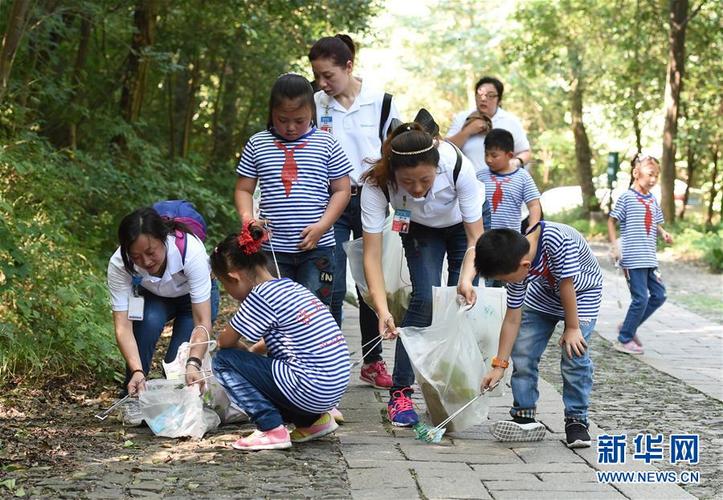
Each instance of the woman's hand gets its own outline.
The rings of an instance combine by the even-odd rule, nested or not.
[[[203,393],[205,384],[203,380],[204,377],[202,372],[194,365],[188,364],[186,367],[185,381],[188,386],[198,383],[200,392]]]
[[[318,222],[308,226],[301,231],[300,235],[302,239],[298,246],[301,251],[308,251],[316,248],[318,241],[327,230]]]
[[[392,340],[398,337],[398,333],[395,324],[394,319],[392,315],[387,313],[386,315],[379,315],[379,324],[378,326],[380,335],[386,340]]]
[[[489,132],[488,124],[484,119],[478,118],[471,118],[463,128],[471,134],[469,135],[486,134]]]
[[[139,393],[145,390],[145,381],[146,383],[145,375],[140,371],[135,371],[132,375],[127,386],[128,393],[132,396],[138,396]]]
[[[483,391],[493,386],[503,377],[505,369],[500,367],[495,367],[484,375],[481,382],[481,390]]]
[[[471,282],[466,280],[463,281],[461,280],[457,287],[457,291],[458,295],[464,298],[465,303],[471,307],[475,304],[477,299],[476,292]]]

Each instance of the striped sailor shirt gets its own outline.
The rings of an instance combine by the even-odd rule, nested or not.
[[[263,339],[266,344],[268,357],[273,358],[272,371],[275,382],[283,394],[299,408],[312,413],[319,413],[327,411],[338,404],[348,385],[350,377],[350,356],[345,339],[328,309],[306,288],[287,278],[265,281],[253,288],[230,321],[232,328],[242,336],[253,342]]]
[[[273,242],[264,244],[264,250],[271,250],[271,243],[276,251],[295,253],[301,252],[298,246],[301,241],[301,231],[310,225],[319,221],[327,208],[330,197],[329,189],[330,181],[346,176],[353,170],[350,161],[333,135],[313,128],[295,141],[288,141],[277,136],[270,131],[262,131],[251,137],[245,146],[236,170],[237,175],[258,179],[261,196],[259,206],[259,216],[269,221]],[[333,228],[329,228],[317,243],[318,247],[335,246]]]
[[[647,268],[658,268],[658,262],[656,253],[657,233],[657,227],[664,222],[662,211],[655,198],[651,193],[644,195],[631,188],[620,196],[609,216],[619,221],[622,242],[620,266],[626,269]]]
[[[586,320],[596,319],[600,307],[602,291],[602,274],[598,263],[582,235],[572,227],[564,224],[542,221],[528,232],[541,228],[534,259],[526,278],[520,282],[507,284],[507,306],[513,309],[520,308],[523,304],[533,309],[556,316],[564,320],[564,311],[561,303],[559,284],[562,279],[572,278],[575,291],[579,319]]]
[[[486,167],[477,172],[477,177],[485,186],[486,199],[489,200],[491,211],[491,229],[507,228],[519,231],[521,224],[521,206],[541,197],[534,181],[528,172],[519,168],[512,172],[505,174],[494,173]]]

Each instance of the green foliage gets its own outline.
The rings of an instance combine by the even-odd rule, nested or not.
[[[371,0],[284,0],[205,2],[202,9],[197,1],[156,2],[151,43],[136,53],[129,52],[132,39],[140,33],[133,20],[138,7],[152,2],[119,2],[107,0],[77,0],[70,2],[33,2],[11,73],[8,90],[0,104],[0,379],[15,377],[45,378],[69,374],[110,380],[123,364],[115,342],[105,278],[107,263],[116,247],[117,222],[128,212],[161,199],[181,198],[193,201],[209,223],[209,246],[238,228],[233,201],[235,156],[250,135],[265,127],[269,89],[274,80],[286,70],[307,71],[306,55],[315,38],[332,33],[363,30],[375,7]],[[129,122],[121,117],[121,95],[125,80],[137,76],[142,104],[139,118]],[[7,19],[10,2],[0,2],[0,19]]]
[[[715,272],[723,272],[723,226],[719,225],[706,231],[703,226],[698,224],[678,223],[674,229],[674,239],[673,252],[677,255],[683,258],[691,258],[691,256],[699,258],[706,262],[711,270]]]
[[[601,214],[595,214],[588,217],[584,213],[581,207],[575,209],[563,211],[554,215],[554,222],[564,223],[573,227],[589,240],[599,238],[607,237],[607,219],[601,216]]]

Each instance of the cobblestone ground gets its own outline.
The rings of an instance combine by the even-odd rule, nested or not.
[[[673,433],[696,434],[700,436],[700,463],[696,466],[675,467],[663,462],[655,462],[661,470],[697,470],[701,472],[701,484],[682,485],[685,490],[700,498],[723,498],[723,466],[720,459],[723,454],[723,403],[707,396],[679,380],[659,371],[629,355],[614,350],[609,342],[595,333],[591,348],[591,355],[595,365],[595,379],[591,397],[590,418],[602,428],[615,433],[627,432],[629,446],[633,446],[631,437],[640,432],[662,434],[667,438]],[[553,336],[540,364],[540,374],[547,381],[554,385],[558,392],[562,392],[562,381],[559,368],[560,352],[558,345],[561,328]]]
[[[344,462],[337,438],[328,438],[296,446],[289,450],[246,453],[233,450],[228,445],[239,436],[239,426],[223,427],[199,441],[169,439],[154,437],[148,428],[125,428],[117,421],[100,422],[93,417],[99,406],[93,405],[81,407],[72,405],[64,409],[69,414],[49,419],[44,417],[3,419],[2,439],[0,484],[7,480],[15,480],[0,488],[0,497],[19,493],[32,498],[101,498],[144,497],[183,498],[195,497],[234,498],[351,498]],[[251,427],[247,425],[242,428],[249,431]]]

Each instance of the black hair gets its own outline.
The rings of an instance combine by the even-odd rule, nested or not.
[[[477,92],[480,87],[485,84],[490,84],[494,86],[498,95],[498,102],[501,102],[503,97],[504,87],[503,83],[498,79],[494,77],[488,76],[484,76],[475,83],[474,91]]]
[[[395,172],[401,168],[415,167],[423,163],[438,166],[440,156],[433,136],[425,130],[422,125],[414,122],[400,124],[387,138],[382,147],[382,157],[362,176],[363,180],[371,179],[375,185],[383,188],[390,184],[396,189],[396,181]]]
[[[499,129],[493,129],[488,132],[484,140],[485,150],[501,150],[505,152],[514,152],[514,139],[511,133],[507,130],[497,128]]]
[[[324,37],[315,42],[311,48],[308,55],[310,62],[323,58],[331,60],[335,66],[346,67],[348,61],[354,62],[355,54],[356,50],[355,45],[351,37],[345,34],[337,34],[332,37]]]
[[[135,274],[134,264],[129,255],[129,249],[141,235],[147,235],[159,240],[165,245],[167,237],[171,232],[176,230],[191,234],[195,234],[187,225],[169,218],[162,217],[156,210],[151,207],[142,207],[125,216],[121,221],[118,228],[118,238],[120,246],[120,251],[125,270],[131,275]]]
[[[503,229],[493,229],[485,232],[478,240],[475,246],[475,258],[474,263],[477,273],[486,278],[490,278],[501,275],[513,273],[518,269],[523,258],[530,251],[530,244],[526,237],[515,230],[505,228]]]
[[[645,155],[641,152],[637,152],[630,161],[631,169],[630,174],[630,178],[629,187],[632,187],[635,180],[634,175],[634,171],[636,167],[646,161],[651,161],[657,165],[659,173],[660,171],[660,163],[657,158],[649,155]]]
[[[314,91],[309,81],[304,77],[300,75],[292,73],[286,73],[278,78],[272,87],[269,103],[269,107],[267,123],[267,129],[272,129],[272,113],[274,109],[281,105],[284,100],[300,100],[301,106],[308,106],[312,113],[312,123],[316,123],[316,107],[314,99]]]
[[[246,255],[239,241],[239,233],[229,234],[221,243],[219,243],[215,248],[211,254],[210,259],[211,267],[214,274],[219,277],[226,277],[232,270],[249,270],[259,267],[266,267],[267,263],[267,259],[259,244],[259,249],[252,253]],[[249,232],[254,241],[258,243],[265,236],[266,232],[261,227],[253,225],[249,225]]]

